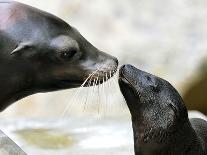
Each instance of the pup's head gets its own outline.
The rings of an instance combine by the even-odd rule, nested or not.
[[[161,129],[163,130],[168,129],[169,132],[172,126],[173,128],[179,124],[187,120],[188,116],[186,108],[183,101],[181,97],[174,87],[170,83],[165,80],[153,75],[140,70],[130,65],[125,65],[120,68],[119,77],[119,83],[121,91],[126,101],[132,116],[133,124],[142,130],[151,128],[152,129]]]

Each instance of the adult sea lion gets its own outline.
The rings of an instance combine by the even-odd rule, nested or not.
[[[169,83],[165,80],[140,70],[130,65],[125,65],[121,67],[119,74],[119,83],[121,91],[126,101],[131,114],[132,123],[134,135],[134,146],[136,155],[207,155],[207,121],[197,118],[189,119],[187,110],[185,105],[181,97],[174,87]]]
[[[113,75],[117,68],[118,60],[115,58],[107,54],[100,51],[87,41],[76,29],[57,17],[50,14],[27,5],[12,1],[4,1],[0,1],[0,86],[1,90],[0,97],[0,111],[3,110],[13,102],[18,100],[24,97],[35,93],[53,91],[69,88],[79,87],[91,74],[90,80],[100,80],[97,84],[102,82],[104,77],[110,74]],[[89,82],[85,82],[85,86],[90,84]]]

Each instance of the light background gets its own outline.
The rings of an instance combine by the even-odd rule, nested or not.
[[[120,64],[128,63],[132,64],[141,69],[160,76],[166,79],[176,87],[182,95],[193,85],[193,83],[200,79],[204,72],[202,66],[206,63],[207,49],[207,1],[203,0],[184,0],[180,1],[164,0],[92,0],[19,0],[19,1],[52,13],[66,21],[71,25],[77,28],[85,38],[89,40],[94,46],[110,54],[115,56],[120,60]],[[119,121],[127,120],[123,132],[128,132],[128,128],[130,129],[129,113],[122,96],[117,86],[112,79],[104,87],[100,87],[101,91],[99,99],[97,92],[98,88],[82,89],[80,93],[71,101],[72,96],[77,89],[68,90],[44,94],[37,94],[26,98],[12,105],[1,114],[1,117],[6,119],[5,124],[12,124],[8,122],[15,118],[38,119],[55,119],[59,118],[68,104],[73,103],[65,117],[74,118],[77,116],[86,117],[97,117],[95,123],[110,119],[109,117]],[[87,108],[83,111],[83,102],[85,102],[86,94],[89,90],[89,99],[87,102]],[[129,142],[126,146],[125,152],[129,154],[127,151],[132,150],[132,141],[128,138]],[[29,123],[29,127],[32,127],[31,122],[26,121],[20,125]],[[119,135],[117,139],[113,143],[121,142]],[[102,147],[108,142],[98,143]],[[118,130],[119,123],[115,127],[117,132],[122,130]],[[45,154],[41,150],[38,154]],[[115,128],[109,132],[114,133]],[[18,127],[12,126],[12,130]],[[115,146],[119,151],[122,149]],[[78,154],[75,149],[74,154]],[[96,141],[97,136],[92,142]],[[12,119],[7,122],[8,118]],[[95,90],[95,95],[92,94]],[[131,135],[131,129],[129,138]]]
[[[181,1],[161,0],[154,1],[138,0],[116,0],[112,1],[108,0],[90,0],[86,1],[76,0],[52,0],[48,1],[36,0],[18,0],[20,1],[49,12],[63,19],[80,31],[82,35],[90,41],[96,47],[112,55],[116,56],[120,60],[120,64],[129,63],[134,65],[139,68],[160,76],[168,80],[183,94],[199,76],[203,71],[199,69],[207,56],[207,12],[206,8],[207,4],[206,0],[185,0]],[[62,112],[69,101],[71,91],[61,91],[63,92],[34,95],[13,105],[3,113],[8,116],[55,116]],[[120,105],[121,97],[118,91],[110,91],[117,92],[116,105]]]

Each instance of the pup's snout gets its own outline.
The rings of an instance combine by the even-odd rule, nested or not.
[[[132,65],[128,64],[125,64],[121,66],[120,70],[128,70],[132,68]]]

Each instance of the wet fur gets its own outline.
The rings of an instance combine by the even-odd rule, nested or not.
[[[132,124],[134,136],[134,147],[136,155],[207,155],[207,121],[197,118],[191,119],[189,121],[187,110],[185,105],[181,97],[174,87],[169,83],[163,79],[160,78],[140,70],[130,65],[125,65],[120,69],[119,78],[119,83],[121,91],[126,101],[130,111],[132,119]]]

